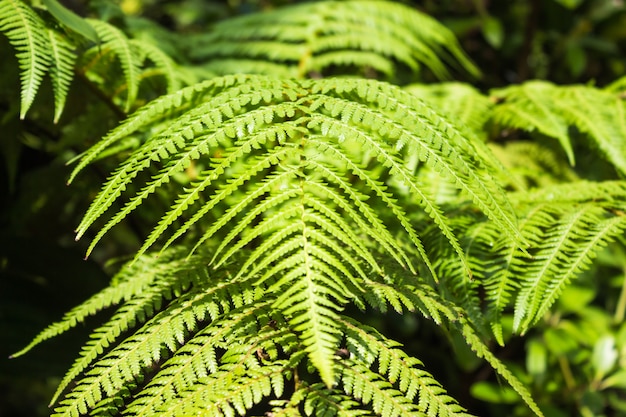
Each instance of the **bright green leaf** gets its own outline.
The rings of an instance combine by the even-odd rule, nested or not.
[[[96,32],[92,26],[85,20],[73,12],[62,5],[56,0],[42,0],[47,9],[56,19],[75,32],[93,42],[98,42],[98,37]]]

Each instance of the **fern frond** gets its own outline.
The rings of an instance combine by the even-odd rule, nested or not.
[[[626,119],[623,100],[609,92],[587,86],[564,86],[558,87],[545,81],[533,81],[520,85],[492,91],[492,95],[502,102],[493,109],[493,120],[502,125],[531,131],[536,130],[544,135],[558,139],[573,166],[574,157],[568,129],[569,126],[574,126],[589,137],[600,149],[606,158],[622,173],[626,172],[626,155],[623,144],[623,139],[626,133]]]
[[[519,86],[513,86],[490,92],[496,99],[502,101],[494,108],[492,117],[494,121],[502,126],[522,129],[531,131],[535,130],[549,137],[556,138],[560,143],[566,154],[571,165],[575,164],[574,154],[568,133],[568,123],[554,108],[554,98],[559,88],[550,83],[542,81],[532,81]]]
[[[490,265],[486,261],[490,255],[495,257],[500,255],[499,248],[491,246],[495,239],[509,241],[498,232],[490,233],[490,230],[499,230],[481,214],[467,210],[462,210],[461,213],[454,213],[451,220],[455,233],[461,236],[460,244],[467,255],[467,261],[473,273],[473,280],[466,280],[462,271],[463,265],[445,242],[432,227],[424,233],[425,237],[430,243],[431,252],[429,256],[436,259],[435,266],[439,275],[443,277],[440,282],[439,292],[446,300],[453,301],[458,307],[463,309],[464,313],[469,319],[480,334],[485,336],[489,333],[484,314],[484,303],[481,295],[482,287],[485,283],[486,268],[485,264]],[[485,250],[486,256],[482,257],[474,256],[477,245]]]
[[[120,392],[127,384],[140,381],[146,368],[158,363],[163,356],[167,357],[171,351],[178,350],[188,337],[197,331],[198,323],[207,320],[215,321],[220,315],[228,313],[231,308],[230,303],[226,303],[217,296],[220,292],[225,292],[230,296],[234,291],[253,294],[245,297],[232,298],[232,307],[238,307],[255,299],[254,290],[246,289],[236,284],[213,287],[203,292],[187,294],[178,298],[164,310],[154,316],[134,334],[120,342],[108,353],[96,361],[60,403],[56,410],[57,414],[71,416],[79,414],[82,410],[95,407],[104,395],[109,396]],[[65,387],[61,386],[57,394],[58,396]],[[79,361],[76,366],[82,366],[83,362]],[[210,362],[202,366],[211,367]],[[232,290],[233,285],[238,289]]]
[[[434,308],[438,308],[448,319],[451,326],[455,327],[464,338],[466,343],[478,357],[485,359],[498,374],[503,377],[520,396],[529,408],[538,416],[543,416],[542,412],[537,405],[526,387],[519,380],[493,353],[489,348],[481,339],[473,324],[468,320],[463,309],[444,299],[434,291],[431,287],[422,286],[415,289],[415,294],[420,296],[426,304],[430,305]]]
[[[310,251],[309,243],[304,235],[301,243],[303,250],[302,259],[298,259],[299,267],[283,275],[274,286],[270,287],[270,291],[283,291],[274,304],[275,308],[282,310],[286,316],[291,317],[290,324],[298,332],[312,363],[318,371],[323,382],[329,387],[333,385],[335,381],[334,365],[332,360],[334,353],[338,348],[341,335],[336,322],[338,317],[336,311],[341,308],[333,299],[345,302],[343,295],[332,275],[320,260],[316,259]]]
[[[4,33],[11,44],[16,50],[16,56],[20,65],[21,93],[20,118],[23,119],[33,103],[42,80],[52,66],[60,76],[57,80],[65,80],[68,76],[65,65],[68,54],[64,52],[62,61],[56,61],[52,58],[59,58],[57,54],[50,55],[51,49],[54,53],[59,50],[58,38],[54,38],[55,45],[51,45],[47,27],[44,21],[30,7],[20,0],[1,0],[0,5],[0,32]],[[64,97],[64,92],[62,88],[55,90],[55,96],[58,101],[59,97]],[[59,85],[55,83],[55,88],[63,87]],[[56,111],[61,112],[57,107]]]
[[[354,356],[348,366],[353,366],[358,363],[363,367],[369,369],[375,361],[379,378],[383,377],[390,386],[395,388],[405,397],[412,402],[416,396],[418,398],[416,411],[424,415],[435,416],[470,416],[465,411],[428,372],[423,369],[423,363],[417,359],[409,356],[400,349],[400,344],[385,338],[375,330],[348,318],[342,317],[340,322],[346,330],[346,341],[349,351],[354,352]]]
[[[595,186],[587,191],[594,191],[600,200],[587,203],[582,203],[584,193],[578,197],[578,204],[562,203],[554,200],[548,204],[537,204],[538,209],[531,209],[526,228],[531,229],[527,232],[536,241],[531,260],[519,259],[515,269],[519,271],[520,289],[515,304],[514,329],[523,333],[533,324],[543,316],[556,299],[566,284],[582,271],[588,268],[590,262],[596,255],[598,251],[623,233],[626,226],[625,217],[621,214],[625,206],[623,199],[602,203],[601,199],[608,199],[606,195],[599,194]],[[623,193],[623,183],[614,188],[619,193]],[[577,190],[583,190],[583,184],[578,184]],[[559,193],[558,189],[554,189],[555,194]],[[610,183],[604,189],[611,188]],[[570,201],[573,197],[565,198]]]
[[[162,96],[150,102],[150,104],[139,109],[121,123],[94,146],[75,158],[71,162],[79,161],[70,176],[68,183],[72,182],[76,175],[97,157],[112,147],[118,142],[129,136],[138,135],[142,129],[147,129],[148,126],[153,127],[160,122],[184,113],[198,105],[204,100],[207,93],[207,88],[219,89],[228,87],[236,83],[236,79],[224,77],[221,84],[214,80],[189,86],[169,95]],[[244,91],[236,90],[233,96]]]
[[[256,175],[294,155],[290,148],[276,148],[275,152],[270,151],[263,157],[253,159],[250,164],[243,165],[244,171],[226,186],[222,187],[214,197],[198,211],[180,228],[172,236],[166,243],[165,248],[183,234],[217,205],[223,202]],[[246,149],[250,149],[251,144],[247,141],[240,147],[236,148],[236,151],[221,159],[219,164],[215,164],[212,174],[198,182],[186,195],[182,195],[177,203],[162,219],[159,224],[159,228],[155,228],[140,250],[146,250],[156,239],[160,235],[164,233],[167,229],[190,205],[189,201],[195,201],[206,187],[220,175],[232,164],[245,155]],[[254,203],[258,197],[273,191],[274,180],[281,181],[292,179],[296,176],[297,172],[290,169],[265,182],[259,187],[255,187],[235,205],[230,207],[227,214],[214,223],[202,236],[194,246],[193,250],[200,246],[216,232],[226,226],[235,216],[243,211],[247,205]],[[270,128],[269,132],[264,131],[259,135],[252,136],[253,140],[258,139],[262,143],[269,138],[275,137],[277,131]],[[297,130],[281,129],[280,133],[290,136]],[[258,143],[253,146],[259,147]]]
[[[141,275],[151,278],[149,283],[137,287],[133,293],[117,290],[123,295],[126,301],[116,312],[110,320],[91,334],[90,339],[81,349],[80,356],[68,371],[59,385],[51,403],[55,402],[64,389],[83,372],[124,333],[143,323],[155,315],[172,298],[188,289],[190,285],[199,284],[203,281],[207,281],[208,277],[200,260],[196,258],[181,262],[180,251],[169,251],[165,257],[157,262],[144,259],[145,263],[138,272],[135,266],[128,264],[117,275],[131,282],[140,281]]]
[[[271,107],[264,112],[260,111],[224,122],[223,118],[230,118],[244,106],[248,105],[255,106],[264,101],[282,99],[284,94],[294,97],[297,92],[280,89],[282,83],[278,80],[261,81],[259,88],[266,87],[262,92],[256,91],[249,85],[239,87],[232,85],[238,78],[228,76],[226,79],[187,89],[181,93],[176,93],[168,98],[174,102],[165,104],[171,106],[181,105],[181,99],[198,88],[202,88],[204,93],[209,95],[203,103],[181,115],[176,122],[171,124],[134,153],[116,172],[106,184],[96,200],[92,204],[91,209],[77,229],[77,237],[81,236],[90,224],[103,214],[120,195],[133,178],[156,161],[163,159],[170,160],[159,175],[119,212],[94,240],[94,245],[106,231],[124,218],[159,187],[168,182],[173,175],[186,169],[192,161],[203,156],[209,156],[212,148],[218,147],[227,148],[231,146],[231,140],[238,135],[243,136],[249,125],[252,129],[268,124],[273,116]],[[134,119],[141,123],[144,114],[149,117],[161,110],[164,99],[151,104]],[[121,134],[108,137],[105,140],[107,146],[128,132],[124,129]],[[293,108],[278,108],[285,118]],[[221,93],[211,98],[212,89]],[[260,135],[258,141],[268,140],[265,136]],[[207,183],[205,181],[198,184],[199,190]],[[243,147],[237,155],[242,154],[248,147]],[[215,169],[215,175],[221,174],[221,169]],[[96,157],[92,152],[85,158]],[[282,136],[279,131],[273,138]],[[183,103],[183,109],[187,111],[187,106]],[[240,78],[238,84],[244,84]],[[98,151],[102,152],[103,148],[99,147]]]
[[[137,96],[140,79],[140,68],[142,63],[140,59],[141,54],[136,50],[137,46],[132,44],[124,33],[119,29],[103,21],[94,19],[87,20],[95,30],[102,43],[97,48],[103,53],[111,52],[118,59],[124,75],[126,84],[126,90],[125,111],[129,111]]]
[[[65,102],[69,89],[70,84],[73,78],[73,72],[76,56],[73,51],[74,48],[62,37],[55,31],[48,29],[47,32],[49,37],[50,53],[52,57],[52,61],[55,65],[50,68],[50,76],[52,83],[55,100],[55,108],[54,123],[58,122],[65,106]]]
[[[486,267],[484,282],[488,303],[488,313],[493,331],[499,343],[503,344],[500,314],[515,299],[515,330],[523,333],[546,313],[566,284],[585,269],[601,248],[622,234],[624,229],[624,218],[621,214],[626,200],[626,186],[623,181],[609,181],[597,183],[584,181],[578,181],[573,183],[548,186],[533,191],[515,193],[511,197],[520,214],[520,229],[530,244],[528,250],[530,257],[522,253],[517,245],[499,235],[499,231],[491,225],[485,224],[487,239],[476,246],[474,255],[484,260]]]
[[[51,3],[54,8],[51,12],[58,18],[62,17],[61,23],[72,23],[72,27],[82,35],[91,38],[92,31],[102,42],[90,48],[81,55],[81,62],[77,65],[76,47],[67,35],[48,23],[23,1],[17,0],[1,0],[0,5],[0,32],[4,33],[14,47],[21,71],[21,106],[20,115],[23,119],[33,103],[44,75],[49,74],[52,84],[55,106],[54,123],[60,119],[75,71],[85,72],[92,81],[119,90],[113,92],[113,96],[124,95],[124,106],[127,113],[135,102],[139,92],[139,86],[143,77],[158,75],[165,77],[166,92],[174,92],[189,80],[185,71],[177,67],[171,58],[152,43],[142,40],[130,39],[119,29],[103,21],[91,19],[81,19],[59,6]],[[119,81],[109,73],[116,58],[124,75],[125,83],[114,85]],[[155,64],[146,71],[141,71],[146,59],[151,61]]]
[[[298,158],[312,158],[307,164],[296,163],[302,169],[318,171],[345,190],[353,188],[331,169],[324,168],[336,164],[339,157],[341,170],[349,169],[389,207],[406,232],[424,262],[429,263],[419,238],[389,192],[370,178],[361,167],[364,155],[382,162],[382,168],[388,170],[395,182],[403,184],[443,232],[460,257],[464,256],[439,207],[416,181],[414,175],[402,162],[400,150],[409,157],[415,155],[440,172],[453,184],[464,189],[486,213],[504,229],[516,234],[512,212],[503,194],[488,176],[473,167],[481,158],[448,120],[442,119],[413,97],[385,84],[360,80],[324,80],[296,83],[255,76],[237,76],[213,80],[198,88],[206,89],[205,102],[179,115],[175,112],[171,123],[132,155],[109,180],[78,227],[78,238],[117,199],[138,174],[160,160],[166,162],[158,174],[137,194],[99,231],[90,248],[112,227],[129,214],[175,174],[185,169],[191,161],[211,154],[211,150],[217,147],[227,152],[181,195],[147,240],[140,254],[167,232],[173,223],[184,214],[190,219],[168,240],[169,244],[206,216],[210,210],[239,189],[250,187],[252,178],[272,169],[294,164]],[[225,225],[226,221],[268,190],[253,191],[231,211],[232,215],[214,224],[198,242],[204,242]],[[353,202],[342,202],[343,197],[337,197],[336,204],[348,207],[357,203],[360,218],[364,213],[375,228],[378,241],[383,237],[385,227],[366,213],[356,194]],[[216,191],[203,207],[195,208],[200,194],[215,180],[227,184]],[[141,110],[129,123],[154,113],[162,107],[162,100]],[[223,181],[233,174],[232,169],[251,154],[261,152],[259,156],[242,165],[235,181]],[[130,131],[123,126],[122,134],[113,134],[105,139],[106,146]],[[385,238],[387,247],[394,247],[393,239]],[[170,98],[178,103],[182,94],[177,93]],[[86,158],[92,159],[98,153],[90,153]],[[352,148],[361,150],[353,155]]]
[[[278,395],[284,390],[284,378],[288,378],[287,362],[279,360],[277,356],[277,343],[284,351],[289,352],[289,346],[295,344],[295,337],[289,330],[268,330],[256,321],[264,316],[269,317],[268,303],[260,303],[237,310],[217,320],[196,334],[169,358],[142,391],[142,395],[133,400],[127,407],[128,412],[138,416],[149,415],[156,412],[160,415],[177,415],[176,408],[185,407],[185,403],[202,391],[210,395],[208,400],[214,402],[223,401],[227,403],[232,400],[232,393],[206,392],[207,385],[224,384],[223,378],[231,378],[238,379],[237,374],[261,371],[261,377],[269,371],[274,375],[270,381],[274,392]],[[250,389],[254,388],[253,396],[258,396],[260,392],[265,392],[265,387],[257,389],[250,384],[251,380],[243,380],[241,387]],[[289,367],[295,367],[304,355],[295,353],[289,362]],[[203,398],[196,402],[195,407],[206,406],[207,398]],[[271,362],[272,369],[260,369]],[[278,369],[282,370],[282,376],[273,374]],[[266,357],[259,362],[259,352]],[[194,390],[193,385],[199,385]]]
[[[420,415],[419,407],[403,395],[377,373],[358,363],[341,363],[341,382],[346,393],[365,404],[370,404],[376,414],[386,417],[394,416],[403,417],[408,417]]]
[[[386,299],[391,295],[391,303],[395,293],[403,294],[403,302],[409,306],[409,310],[417,309],[427,318],[432,318],[438,323],[443,318],[463,335],[467,344],[480,358],[484,358],[514,389],[534,413],[539,416],[543,415],[526,388],[496,357],[483,342],[478,334],[474,323],[470,322],[463,308],[437,294],[431,286],[425,284],[411,285],[413,279],[402,270],[392,271],[391,278],[395,284],[384,287],[377,283],[373,288],[379,287],[378,293]],[[410,387],[411,396],[417,393],[425,398],[426,403],[419,402],[424,409],[431,408],[440,412],[465,415],[463,409],[447,395],[441,386],[427,373],[419,369],[408,371],[405,365],[410,362],[412,366],[421,364],[414,359],[407,360],[403,351],[396,348],[395,342],[387,341],[376,343],[374,339],[378,337],[375,330],[360,330],[358,326],[350,325],[348,320],[346,326],[351,329],[347,334],[355,355],[366,363],[378,362],[381,375],[388,371],[392,382],[399,381],[401,389]],[[417,373],[422,378],[414,378]],[[402,382],[403,378],[411,383]]]
[[[626,232],[626,181],[580,182],[573,170],[540,143],[485,144],[487,127],[509,127],[556,139],[574,164],[573,140],[586,135],[622,173],[626,173],[626,112],[621,81],[603,91],[583,86],[558,87],[539,81],[492,91],[490,98],[461,83],[399,87],[375,80],[323,77],[336,74],[393,75],[447,78],[451,68],[476,73],[449,30],[406,5],[378,0],[313,1],[223,22],[190,43],[199,66],[182,68],[153,41],[133,39],[109,23],[89,20],[102,42],[83,53],[78,65],[91,87],[108,87],[105,100],[120,114],[138,109],[90,150],[80,155],[70,181],[89,164],[123,150],[125,159],[108,177],[76,229],[76,239],[93,234],[86,256],[115,226],[140,214],[147,233],[133,259],[114,276],[111,285],[44,330],[16,357],[106,308],[117,307],[108,320],[93,332],[54,394],[55,415],[212,416],[248,415],[263,407],[278,416],[470,416],[420,361],[374,329],[347,316],[352,308],[415,314],[466,340],[467,345],[513,387],[534,414],[543,415],[525,387],[482,340],[492,331],[498,343],[504,344],[503,317],[513,310],[515,331],[524,333],[548,311],[569,281],[586,269],[601,249]],[[22,80],[22,118],[31,105],[44,75],[49,74],[54,88],[55,122],[61,115],[76,63],[72,44],[22,1],[0,0],[0,27],[18,51]],[[150,95],[151,76],[169,93],[141,106]],[[210,80],[183,88],[197,74],[209,74]],[[109,80],[107,70],[115,68],[124,77]],[[271,72],[288,78],[240,73]],[[542,177],[527,169],[547,171]],[[213,77],[227,71],[241,74]],[[510,166],[519,179],[504,171]]]
[[[589,136],[602,152],[606,159],[610,161],[619,172],[626,173],[626,152],[623,141],[626,136],[626,112],[624,106],[624,101],[613,95],[589,86],[573,86],[569,88],[562,86],[563,91],[562,100],[558,104],[560,110],[572,125],[576,126],[579,130]]]
[[[504,338],[502,324],[502,314],[521,286],[512,266],[514,257],[519,255],[519,248],[507,239],[503,239],[498,230],[483,222],[480,226],[484,234],[475,242],[473,249],[478,259],[483,261],[484,267],[484,275],[482,284],[488,301],[486,315],[496,341],[502,346],[504,345]],[[530,233],[531,229],[526,224],[526,219],[522,219],[519,224],[521,229]],[[535,243],[531,235],[528,242]]]
[[[449,74],[445,64],[452,64],[476,76],[477,70],[461,50],[452,33],[430,17],[404,5],[382,1],[353,1],[342,2],[327,1],[284,7],[271,12],[253,14],[231,19],[217,24],[210,33],[192,38],[189,46],[192,57],[201,62],[208,62],[208,68],[221,74],[239,60],[244,64],[237,72],[245,71],[249,68],[255,73],[263,72],[260,68],[269,64],[273,72],[278,64],[281,72],[303,77],[312,72],[337,72],[342,66],[371,68],[389,75],[396,72],[397,62],[417,72],[423,64],[439,78],[447,78]],[[226,68],[221,64],[223,60],[227,60]],[[260,66],[249,64],[257,61]]]
[[[528,390],[515,376],[489,349],[481,340],[479,336],[472,329],[471,324],[462,319],[457,327],[462,333],[468,346],[472,349],[477,356],[486,360],[499,375],[503,377],[520,396],[528,406],[537,416],[542,417],[544,414],[535,402]]]
[[[183,392],[183,400],[169,403],[169,407],[159,411],[159,415],[168,416],[181,416],[196,415],[200,413],[212,416],[228,416],[243,415],[257,403],[273,394],[277,396],[282,396],[282,382],[285,375],[294,364],[287,361],[278,361],[274,364],[267,364],[256,369],[252,368],[240,368],[237,364],[220,372],[213,378],[201,380],[188,391]],[[237,375],[245,370],[245,376]],[[248,355],[255,355],[252,350]]]
[[[252,240],[261,240],[235,274],[236,280],[253,280],[281,294],[272,305],[286,317],[302,342],[311,361],[328,387],[334,383],[333,355],[342,336],[335,323],[339,312],[348,300],[362,306],[362,281],[368,276],[362,265],[381,271],[371,252],[375,241],[402,267],[416,272],[411,258],[419,258],[436,279],[436,275],[421,239],[398,200],[414,199],[410,207],[421,207],[454,250],[470,274],[463,251],[444,213],[406,164],[405,159],[420,158],[447,181],[463,190],[503,229],[516,236],[515,219],[504,195],[480,166],[483,159],[470,138],[464,138],[454,125],[412,96],[384,83],[359,80],[284,81],[258,76],[231,76],[188,90],[192,94],[205,90],[207,95],[192,109],[171,107],[171,118],[167,127],[158,119],[156,131],[111,177],[78,227],[78,237],[125,193],[141,172],[159,163],[163,165],[144,187],[127,197],[126,204],[98,231],[89,251],[105,233],[196,160],[208,160],[208,167],[174,199],[137,254],[143,253],[160,239],[167,238],[164,248],[206,222],[217,209],[221,214],[195,238],[195,251],[214,238],[223,242],[215,256],[214,269],[223,266],[236,251],[218,255],[226,244],[243,251]],[[162,100],[143,109],[125,126],[105,139],[105,147],[152,119],[163,104]],[[365,167],[374,163],[402,189],[377,180]],[[404,240],[389,231],[394,222],[408,240],[408,252]],[[379,203],[389,209],[384,221],[376,214]],[[260,223],[249,232],[246,226],[255,221]],[[176,102],[188,92],[171,96]],[[345,220],[333,213],[337,210],[346,214]],[[279,212],[285,215],[280,219],[271,215]],[[182,220],[182,224],[175,231],[172,226]],[[218,148],[220,157],[211,157]],[[365,236],[372,241],[360,243]]]

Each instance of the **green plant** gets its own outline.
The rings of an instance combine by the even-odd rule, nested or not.
[[[117,166],[107,178],[75,232],[92,238],[86,254],[94,253],[106,234],[134,219],[142,241],[106,287],[42,332],[14,357],[82,322],[103,308],[118,308],[92,335],[54,395],[55,415],[241,415],[267,412],[273,415],[468,415],[421,361],[367,323],[361,312],[413,314],[432,322],[452,338],[461,339],[511,385],[534,414],[543,415],[526,387],[491,350],[490,339],[503,346],[515,334],[529,332],[548,312],[565,287],[626,229],[626,182],[615,178],[626,173],[625,126],[622,81],[606,89],[533,82],[492,91],[488,97],[464,84],[410,85],[404,88],[362,76],[382,74],[391,82],[428,80],[447,76],[446,61],[471,73],[477,73],[448,31],[435,21],[407,7],[384,1],[317,2],[226,21],[192,40],[193,54],[186,55],[177,37],[161,48],[148,38],[134,39],[104,20],[77,18],[51,0],[40,11],[19,0],[0,0],[0,29],[15,47],[22,79],[20,117],[26,117],[46,72],[52,81],[56,120],[60,120],[71,79],[77,76],[113,114],[124,119],[92,147],[76,156],[71,182],[89,167],[112,158]],[[575,163],[577,149],[596,149],[607,161],[593,182],[572,172],[560,153]],[[499,144],[485,140],[512,130],[530,140]],[[46,59],[51,36],[62,40],[64,53]],[[169,46],[182,50],[179,63],[163,51]],[[420,30],[403,30],[406,21],[421,22]],[[231,72],[235,68],[262,74],[215,75]],[[66,129],[72,134],[81,121],[67,121]],[[352,37],[350,28],[369,28]],[[529,163],[542,168],[523,171]],[[88,42],[91,30],[98,42]]]

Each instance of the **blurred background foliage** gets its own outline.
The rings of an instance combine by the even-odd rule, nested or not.
[[[105,285],[115,266],[137,247],[138,237],[146,234],[141,215],[114,230],[88,261],[82,260],[87,239],[74,243],[73,230],[92,197],[117,161],[109,161],[93,167],[70,187],[64,185],[70,170],[65,164],[73,156],[95,142],[123,117],[85,79],[76,76],[61,123],[52,124],[52,95],[43,87],[34,107],[25,120],[19,121],[18,66],[7,40],[0,36],[0,125],[3,133],[0,143],[0,217],[0,417],[48,415],[47,400],[87,336],[88,327],[58,338],[23,358],[6,360],[11,353],[24,346],[38,331]],[[484,91],[532,79],[543,79],[562,84],[580,83],[604,86],[626,74],[626,6],[623,0],[425,0],[404,2],[430,14],[454,31],[466,51],[483,72],[479,80],[461,79]],[[493,348],[531,389],[548,417],[583,416],[626,416],[626,238],[607,249],[592,267],[567,289],[545,320],[524,336],[509,336],[505,348]],[[367,320],[389,336],[404,343],[408,352],[421,358],[456,399],[478,416],[523,416],[529,413],[518,397],[496,379],[491,369],[467,350],[464,343],[409,315],[391,317],[368,314]],[[111,21],[137,37],[149,37],[181,63],[186,60],[179,50],[187,35],[205,31],[215,22],[228,17],[276,8],[298,0],[68,0],[60,2],[79,14]],[[495,139],[505,146],[514,146],[516,138],[501,134]],[[580,164],[577,170],[595,170],[593,160]]]

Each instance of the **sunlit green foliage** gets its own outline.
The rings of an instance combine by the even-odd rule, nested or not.
[[[398,2],[369,0],[312,2],[224,19],[192,36],[178,35],[98,3],[114,19],[80,18],[56,2],[0,1],[0,31],[6,35],[21,83],[13,89],[22,96],[16,120],[8,125],[29,139],[34,133],[14,127],[20,118],[43,124],[50,104],[62,162],[74,163],[70,190],[90,175],[83,201],[90,200],[81,221],[75,209],[70,214],[87,255],[101,260],[119,256],[110,284],[41,332],[13,357],[20,357],[46,340],[88,323],[92,316],[112,309],[96,327],[52,397],[53,415],[286,415],[472,416],[425,359],[378,328],[369,317],[410,316],[448,336],[458,360],[486,364],[508,384],[502,393],[485,381],[469,388],[477,399],[516,404],[515,413],[553,416],[549,399],[536,388],[554,377],[546,371],[551,354],[569,353],[567,342],[557,343],[553,332],[581,339],[582,313],[562,329],[558,313],[584,276],[605,263],[606,253],[621,253],[626,227],[626,121],[623,79],[606,88],[535,81],[484,91],[463,82],[424,83],[459,73],[472,78],[479,74],[450,31],[429,16]],[[622,386],[624,376],[616,370],[625,331],[606,326],[591,339],[589,386],[597,390]],[[528,337],[527,374],[501,361],[494,346],[510,346],[518,337]],[[618,298],[614,323],[624,318],[626,295]],[[51,82],[52,103],[41,86],[46,78]],[[611,266],[624,269],[624,256],[614,256]],[[592,158],[601,167],[589,174]],[[93,129],[96,137],[85,138],[86,128]],[[566,374],[568,389],[578,383]],[[580,409],[603,411],[584,403]]]

